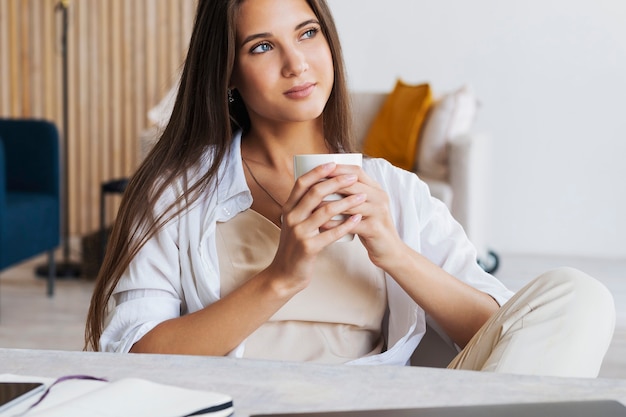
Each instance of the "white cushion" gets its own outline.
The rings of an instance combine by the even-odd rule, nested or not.
[[[418,150],[416,171],[420,174],[430,178],[445,181],[448,176],[448,143],[455,137],[469,132],[475,120],[478,104],[473,90],[468,84],[457,90],[442,96],[432,106],[422,131]]]

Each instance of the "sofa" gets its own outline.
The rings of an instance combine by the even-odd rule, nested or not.
[[[477,262],[487,271],[493,273],[499,267],[499,258],[496,252],[488,246],[487,238],[489,223],[489,189],[488,185],[490,160],[491,138],[487,133],[472,131],[479,104],[470,86],[463,86],[457,90],[440,95],[427,105],[419,131],[415,152],[414,163],[410,163],[405,168],[414,172],[428,184],[432,195],[446,204],[454,217],[463,227],[469,238],[477,248],[478,256]],[[358,145],[362,149],[384,105],[388,103],[391,92],[353,92],[352,97],[353,117]],[[370,156],[386,157],[383,150],[379,156],[375,154]],[[388,132],[383,132],[386,142]]]
[[[60,244],[60,182],[59,159],[59,136],[55,125],[49,121],[30,119],[0,119],[0,271],[44,252],[48,252],[48,269],[47,296],[53,296],[56,272],[54,258],[54,249]]]

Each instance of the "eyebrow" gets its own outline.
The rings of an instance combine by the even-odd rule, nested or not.
[[[257,39],[271,37],[273,33],[267,32],[262,32],[264,33],[259,33],[251,35],[247,37],[242,41],[241,45],[242,47],[248,43]],[[298,30],[310,24],[318,24],[319,26],[319,21],[316,19],[309,19],[297,25],[294,29],[294,30]]]

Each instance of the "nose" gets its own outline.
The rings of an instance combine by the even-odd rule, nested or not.
[[[309,67],[305,54],[295,46],[284,50],[284,55],[283,76],[288,77],[298,76],[307,71]]]

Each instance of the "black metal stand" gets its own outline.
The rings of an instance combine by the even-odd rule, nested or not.
[[[62,171],[61,197],[62,233],[63,257],[62,261],[56,263],[56,276],[61,279],[76,278],[81,276],[81,264],[70,260],[69,229],[68,168],[67,164],[68,160],[68,132],[69,128],[68,117],[68,52],[67,54],[69,17],[68,16],[69,0],[61,0],[57,5],[55,10],[61,11],[62,17],[62,34],[61,41],[62,63],[62,85],[63,125],[63,139],[62,159],[61,163]],[[48,265],[43,265],[36,268],[36,274],[39,276],[48,276]]]
[[[100,239],[101,247],[99,259],[99,264],[101,265],[104,258],[108,237],[108,233],[106,225],[105,204],[105,198],[107,194],[123,194],[128,184],[129,178],[122,178],[120,179],[112,180],[104,183],[101,185],[100,206],[100,229],[101,237]]]

